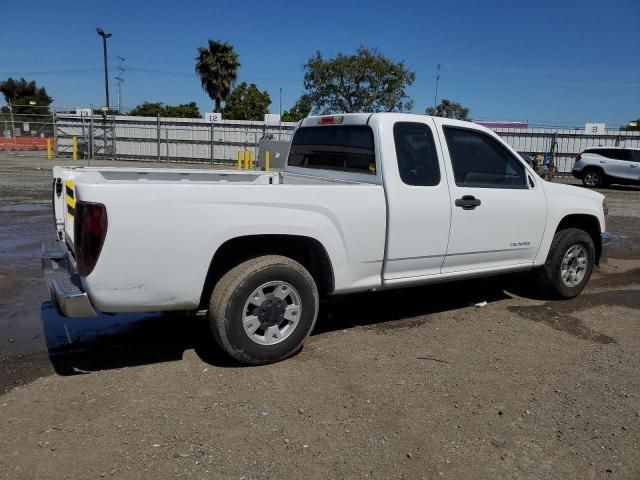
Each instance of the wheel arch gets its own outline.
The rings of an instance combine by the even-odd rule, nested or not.
[[[293,259],[305,267],[313,277],[320,294],[328,294],[333,292],[335,284],[334,270],[327,251],[321,242],[314,238],[308,236],[283,234],[257,234],[235,237],[227,240],[215,251],[208,268],[200,300],[200,307],[205,308],[216,284],[225,273],[242,262],[263,255],[281,255]]]
[[[601,229],[599,220],[596,216],[588,214],[568,214],[561,219],[554,232],[554,235],[562,230],[570,228],[575,228],[583,230],[591,237],[595,247],[595,262],[597,266],[599,264],[602,252],[602,242]]]

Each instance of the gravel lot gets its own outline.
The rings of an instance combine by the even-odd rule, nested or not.
[[[50,305],[40,272],[39,249],[41,241],[53,235],[49,197],[52,162],[39,155],[0,153],[0,466],[0,478],[233,478],[237,479],[328,478],[577,478],[639,479],[640,470],[640,188],[607,188],[615,247],[610,260],[595,273],[585,293],[571,301],[548,301],[530,297],[521,276],[337,298],[322,304],[317,329],[300,354],[280,364],[251,368],[233,366],[215,349],[201,317],[159,314],[102,316],[94,320],[62,319]],[[486,299],[485,308],[471,306]]]

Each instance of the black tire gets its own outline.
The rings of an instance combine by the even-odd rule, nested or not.
[[[313,329],[316,321],[319,303],[319,295],[313,278],[305,268],[297,262],[287,257],[274,255],[253,258],[238,265],[225,274],[216,285],[212,293],[208,315],[210,327],[216,340],[222,349],[237,361],[249,365],[259,365],[277,362],[289,357],[301,349],[303,342]],[[245,306],[254,292],[268,282],[285,282],[292,287],[300,302],[300,315],[295,326],[286,337],[274,344],[268,345],[260,344],[250,338],[243,325],[246,312]],[[263,338],[267,340],[267,332],[262,326],[256,332],[263,332]],[[264,321],[277,321],[279,313],[275,311],[275,317],[270,317]],[[249,305],[254,312],[260,307]]]
[[[603,187],[607,183],[606,176],[602,170],[598,168],[587,168],[583,173],[582,179],[583,185],[589,188],[598,188]]]
[[[578,295],[584,288],[588,282],[592,273],[595,262],[595,249],[593,241],[589,234],[582,230],[575,228],[569,228],[557,232],[554,236],[545,265],[534,272],[536,284],[541,293],[552,296],[556,298],[572,298]],[[576,245],[583,247],[586,251],[587,264],[582,279],[576,285],[568,285],[562,278],[562,266],[563,260],[568,251]]]

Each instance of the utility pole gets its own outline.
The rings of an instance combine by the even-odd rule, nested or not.
[[[434,103],[433,108],[435,109],[437,105],[438,87],[439,83],[440,75],[441,64],[437,64],[436,77],[435,75],[436,81],[435,88]]]
[[[108,111],[110,107],[109,102],[108,74],[107,49],[107,39],[113,35],[105,32],[102,28],[96,28],[97,33],[102,37],[103,43],[104,70],[105,84],[106,109]]]
[[[122,84],[124,81],[123,75],[125,71],[124,63],[126,59],[118,55],[117,58],[119,63],[116,67],[118,74],[114,77],[118,82],[118,113],[121,114],[122,112]]]

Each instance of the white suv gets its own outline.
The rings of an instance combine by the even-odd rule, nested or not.
[[[640,149],[612,147],[594,147],[586,150],[576,157],[572,172],[573,176],[582,180],[585,186],[592,188],[600,187],[612,184],[621,184],[640,185]]]

